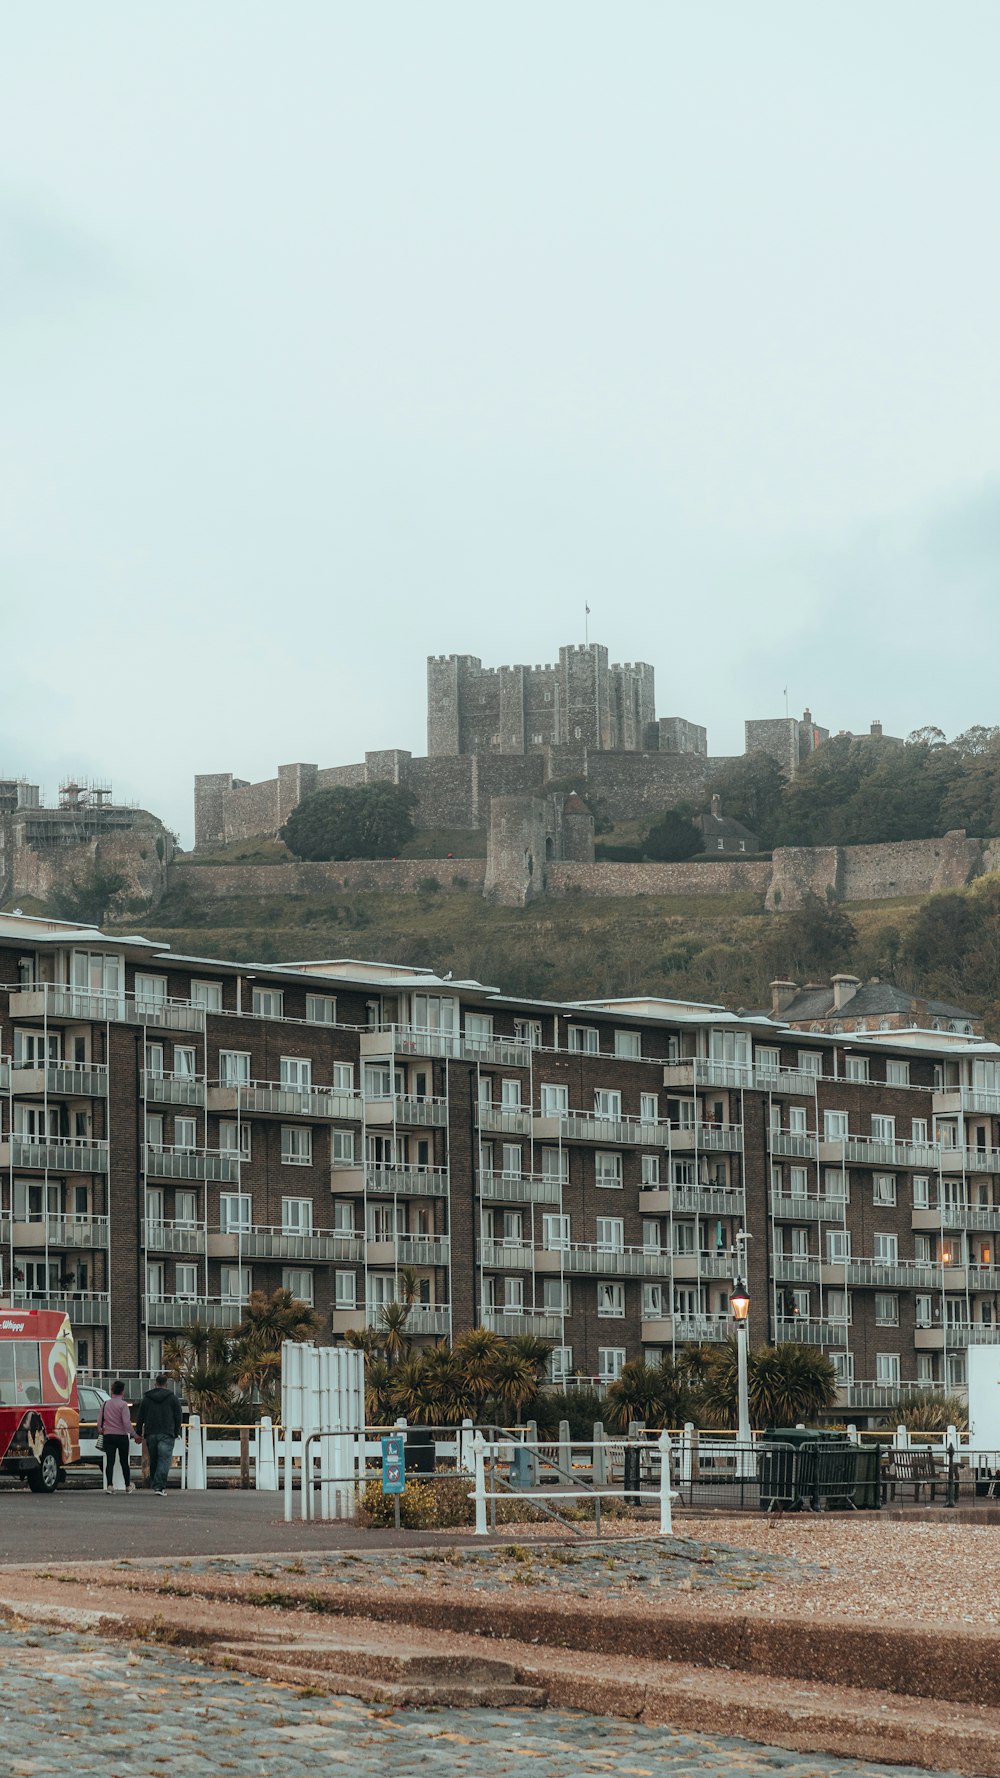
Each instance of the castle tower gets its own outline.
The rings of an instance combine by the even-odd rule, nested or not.
[[[427,749],[429,757],[456,756],[462,752],[462,707],[468,696],[468,683],[471,674],[481,669],[481,660],[477,657],[462,655],[447,655],[427,658]]]
[[[562,723],[561,741],[566,746],[608,751],[613,745],[614,719],[610,687],[607,648],[597,643],[564,647],[559,650]]]

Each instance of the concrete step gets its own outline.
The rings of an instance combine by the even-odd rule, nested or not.
[[[299,1660],[297,1651],[286,1649],[269,1656],[257,1646],[253,1651],[229,1649],[225,1644],[215,1645],[208,1657],[210,1664],[227,1668],[238,1666],[238,1671],[325,1695],[347,1695],[368,1703],[392,1705],[396,1707],[503,1708],[541,1709],[547,1703],[544,1688],[513,1683],[491,1682],[485,1679],[472,1683],[446,1677],[423,1681],[371,1677],[336,1667],[332,1650],[330,1666]]]

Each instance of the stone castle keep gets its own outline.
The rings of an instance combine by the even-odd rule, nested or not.
[[[684,718],[656,716],[653,666],[642,662],[609,665],[607,648],[597,643],[560,648],[557,664],[487,668],[472,655],[433,656],[427,662],[427,756],[414,756],[403,748],[367,752],[361,762],[324,768],[302,763],[280,766],[276,778],[252,784],[226,773],[199,774],[195,780],[195,845],[206,848],[262,836],[274,836],[303,797],[318,789],[386,782],[405,785],[416,794],[415,820],[418,828],[486,829],[494,797],[543,796],[549,786],[585,788],[589,799],[606,799],[620,819],[642,818],[685,799],[698,801],[725,758],[709,756],[706,729]],[[770,752],[789,772],[828,735],[806,711],[802,720],[790,717],[745,722],[746,750]]]

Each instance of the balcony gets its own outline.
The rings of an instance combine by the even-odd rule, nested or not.
[[[532,1129],[532,1114],[529,1109],[478,1104],[476,1110],[477,1123],[480,1131],[492,1134],[530,1136]]]
[[[966,1174],[993,1174],[1000,1173],[1000,1150],[980,1148],[959,1148],[943,1147],[935,1152],[940,1156],[940,1168],[943,1174],[961,1173]]]
[[[583,1275],[608,1278],[619,1277],[665,1277],[672,1271],[672,1256],[664,1250],[633,1247],[615,1248],[575,1243],[563,1248],[536,1248],[535,1253],[536,1270],[547,1272],[563,1271]]]
[[[917,1226],[917,1215],[929,1219],[920,1223],[920,1227],[959,1229],[973,1231],[1000,1232],[1000,1205],[974,1206],[967,1203],[951,1204],[945,1203],[936,1211],[913,1212],[913,1225]]]
[[[410,1308],[405,1324],[406,1336],[415,1335],[446,1336],[450,1333],[451,1318],[449,1307],[441,1305],[433,1306],[414,1304]],[[365,1311],[365,1321],[368,1326],[378,1328],[382,1326],[381,1305],[369,1304]]]
[[[172,1330],[183,1329],[194,1324],[216,1328],[229,1328],[239,1324],[245,1312],[245,1302],[204,1296],[144,1296],[143,1301],[143,1318],[147,1327]]]
[[[108,1292],[48,1290],[43,1291],[20,1289],[16,1286],[4,1294],[10,1307],[40,1310],[68,1315],[74,1328],[85,1327],[107,1327],[110,1320],[110,1298]]]
[[[769,1134],[770,1149],[774,1156],[816,1161],[818,1152],[818,1137],[814,1134],[776,1130],[772,1130]]]
[[[798,1194],[788,1194],[771,1192],[770,1205],[772,1216],[779,1219],[794,1221],[835,1221],[841,1224],[845,1218],[847,1198],[827,1195],[810,1196]]]
[[[921,1397],[930,1389],[942,1387],[938,1385],[910,1382],[900,1382],[893,1384],[870,1382],[853,1382],[838,1385],[837,1406],[842,1408],[865,1409],[888,1411],[899,1407],[914,1397]],[[958,1394],[962,1391],[949,1386],[949,1393]]]
[[[673,1209],[677,1212],[688,1212],[705,1215],[743,1215],[744,1195],[742,1188],[718,1186],[677,1185],[669,1188]],[[640,1212],[644,1209],[647,1201],[647,1194],[640,1190],[639,1197]],[[670,1209],[670,1202],[658,1206],[663,1210]]]
[[[142,1093],[147,1102],[200,1108],[205,1106],[207,1089],[204,1079],[187,1076],[166,1076],[145,1070],[142,1075]]]
[[[859,1258],[846,1261],[846,1284],[853,1287],[875,1289],[911,1288],[924,1291],[940,1288],[941,1272],[937,1264],[926,1262],[885,1262]],[[843,1268],[837,1266],[838,1284],[844,1276]]]
[[[664,1067],[664,1085],[669,1088],[731,1090],[752,1089],[759,1092],[808,1097],[815,1097],[817,1075],[789,1069],[767,1070],[697,1058],[670,1063]]]
[[[50,1062],[43,1066],[12,1065],[9,1071],[9,1087],[16,1097],[41,1097],[45,1095],[70,1098],[106,1098],[108,1091],[108,1071],[106,1066],[88,1066],[64,1062]]]
[[[180,1000],[137,1001],[134,995],[108,994],[63,986],[40,985],[10,991],[10,1018],[15,1021],[42,1019],[77,1022],[118,1022],[158,1029],[205,1032],[205,1009]]]
[[[369,1234],[363,1256],[371,1267],[406,1266],[427,1269],[448,1264],[450,1260],[450,1242],[448,1236],[415,1234],[404,1232],[382,1236],[377,1231]]]
[[[572,1111],[551,1114],[536,1111],[530,1114],[528,1128],[522,1132],[542,1141],[576,1141],[614,1147],[629,1146],[666,1147],[670,1139],[669,1127],[665,1122],[628,1117],[603,1117],[592,1112]]]
[[[977,1323],[950,1323],[945,1326],[945,1345],[949,1350],[964,1349],[970,1346],[1000,1345],[1000,1326]]]
[[[147,1251],[186,1255],[204,1256],[207,1251],[206,1230],[202,1225],[182,1222],[144,1219],[142,1226],[143,1244]]]
[[[743,1127],[738,1124],[723,1125],[708,1123],[701,1123],[683,1128],[669,1126],[669,1147],[671,1152],[681,1154],[696,1152],[739,1152],[743,1146]]]
[[[359,1040],[362,1058],[382,1059],[397,1055],[477,1061],[517,1068],[530,1067],[531,1047],[511,1037],[471,1038],[459,1033],[433,1031],[409,1025],[386,1025],[373,1030],[363,1031]]]
[[[814,1320],[802,1317],[782,1317],[775,1320],[775,1341],[847,1348],[849,1323],[841,1321]]]
[[[49,1247],[65,1250],[90,1251],[107,1248],[109,1240],[109,1223],[107,1217],[71,1217],[58,1214],[22,1221],[5,1217],[0,1220],[0,1229],[3,1239],[12,1241],[17,1249],[41,1249]]]
[[[248,1228],[210,1228],[207,1232],[207,1257],[215,1259],[249,1261],[253,1260],[316,1263],[363,1263],[365,1250],[364,1241],[359,1235],[323,1231],[306,1233],[271,1227],[252,1226]]]
[[[388,1126],[399,1124],[420,1127],[444,1127],[447,1123],[447,1099],[443,1097],[420,1098],[407,1095],[396,1095],[389,1098],[364,1098],[364,1120],[371,1127]]]
[[[941,1151],[936,1145],[894,1140],[884,1140],[850,1135],[846,1138],[823,1142],[823,1150],[832,1149],[837,1152],[830,1158],[839,1159],[842,1153],[848,1163],[856,1165],[937,1170]]]
[[[532,1270],[534,1263],[534,1249],[530,1243],[486,1240],[477,1242],[477,1262],[488,1268],[507,1270]]]
[[[528,1335],[544,1339],[561,1340],[563,1331],[563,1317],[558,1313],[533,1310],[504,1310],[493,1308],[482,1308],[482,1323],[485,1328],[504,1338],[512,1338]]]
[[[449,1192],[449,1172],[447,1167],[381,1166],[369,1163],[365,1170],[367,1190],[371,1192],[409,1196],[447,1197]]]
[[[694,1316],[673,1315],[668,1324],[672,1323],[672,1338],[680,1343],[725,1341],[734,1335],[734,1324],[731,1316],[703,1314]]]
[[[959,1114],[970,1114],[1000,1117],[1000,1092],[978,1089],[968,1086],[935,1091],[932,1096],[932,1107],[934,1116],[947,1116]]]
[[[317,1120],[361,1121],[363,1101],[359,1092],[318,1086],[297,1087],[271,1082],[238,1083],[214,1083],[207,1088],[207,1109],[212,1113]]]
[[[47,1171],[65,1174],[107,1173],[109,1152],[107,1142],[87,1139],[63,1140],[46,1140],[14,1134],[0,1143],[0,1169],[10,1167],[17,1169]]]
[[[4,1056],[0,1058],[0,1093],[8,1093],[10,1089],[11,1067],[10,1057]]]
[[[773,1262],[773,1279],[780,1284],[813,1284],[820,1282],[820,1262],[818,1258],[791,1256],[777,1256]]]
[[[534,1203],[556,1205],[560,1204],[564,1182],[547,1175],[485,1171],[480,1174],[479,1189],[481,1199],[485,1201],[509,1203]]]
[[[143,1166],[146,1177],[170,1180],[197,1181],[214,1181],[222,1183],[235,1183],[239,1181],[240,1160],[235,1154],[201,1150],[184,1150],[173,1148],[162,1148],[146,1145],[143,1150]]]

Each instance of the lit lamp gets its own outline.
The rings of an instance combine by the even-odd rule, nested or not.
[[[746,1244],[751,1236],[741,1230],[736,1237],[736,1251],[737,1267],[730,1299],[730,1306],[736,1329],[738,1396],[737,1473],[743,1476],[753,1475],[752,1437],[750,1420],[748,1376],[748,1352],[749,1336],[748,1321],[750,1298],[745,1282]]]
[[[748,1318],[750,1303],[749,1295],[742,1280],[737,1280],[730,1298],[730,1307],[734,1318],[738,1325],[744,1325]]]

